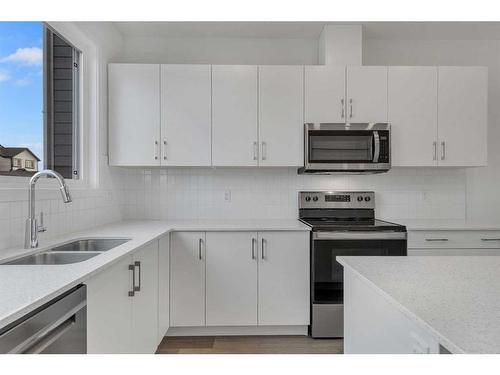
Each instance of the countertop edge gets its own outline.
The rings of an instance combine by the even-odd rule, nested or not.
[[[403,305],[392,296],[380,287],[374,282],[362,274],[355,268],[349,264],[341,257],[336,257],[337,261],[344,267],[349,269],[351,271],[363,281],[373,290],[404,314],[407,317],[426,331],[440,344],[442,345],[453,354],[467,354],[464,350],[452,342],[438,331],[435,329],[428,323]]]

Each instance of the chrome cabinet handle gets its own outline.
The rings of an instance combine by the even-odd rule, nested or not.
[[[500,241],[500,238],[481,238],[481,241],[487,242],[488,241]]]
[[[433,160],[437,160],[437,143],[435,140],[433,143]]]
[[[262,156],[262,160],[267,160],[267,143],[263,141],[261,143],[262,150],[261,152]]]
[[[128,296],[130,297],[134,297],[135,293],[135,266],[131,264],[128,267],[129,271],[133,272],[132,273],[132,289],[128,292]]]
[[[154,160],[158,160],[158,142],[156,139],[154,142]]]
[[[445,160],[446,154],[445,141],[442,141],[441,144],[441,160]]]
[[[135,274],[135,269],[138,269],[138,284],[136,287],[135,282],[135,276],[134,279],[134,292],[137,292],[141,290],[142,277],[141,276],[141,262],[139,261],[135,261],[134,264],[134,276]]]
[[[167,160],[167,142],[165,139],[163,142],[163,160]]]
[[[262,238],[261,241],[261,257],[263,261],[266,258],[265,251],[266,244],[267,242],[265,238]]]
[[[344,118],[345,116],[345,109],[344,100],[342,97],[341,102],[341,118]]]
[[[251,254],[252,260],[255,260],[256,258],[255,253],[255,249],[257,240],[254,238],[252,238],[251,245]]]
[[[351,99],[353,98],[349,99],[350,108],[350,112],[349,117],[352,118],[353,116],[353,99]]]
[[[198,248],[199,255],[198,253],[199,260],[202,260],[203,258],[202,248],[203,246],[203,239],[200,238],[199,241],[199,250]]]
[[[446,238],[426,238],[425,240],[429,242],[445,242],[449,240]]]
[[[253,160],[258,160],[258,143],[259,142],[255,141],[253,143]]]

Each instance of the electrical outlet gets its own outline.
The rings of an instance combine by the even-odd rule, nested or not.
[[[224,201],[229,202],[231,202],[231,190],[225,190],[224,193]]]

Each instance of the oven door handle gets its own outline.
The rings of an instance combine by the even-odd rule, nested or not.
[[[378,163],[380,154],[380,139],[378,131],[373,131],[374,146],[373,159],[373,163]]]
[[[313,240],[407,240],[407,232],[370,232],[354,231],[352,232],[313,232]]]

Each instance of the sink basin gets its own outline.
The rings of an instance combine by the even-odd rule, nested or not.
[[[54,247],[47,251],[54,252],[104,252],[121,245],[131,240],[130,239],[110,238],[97,238],[93,239],[84,239],[78,240]]]
[[[75,263],[84,261],[96,256],[100,253],[66,253],[44,252],[41,253],[35,254],[27,256],[5,263],[5,265],[58,265]]]

